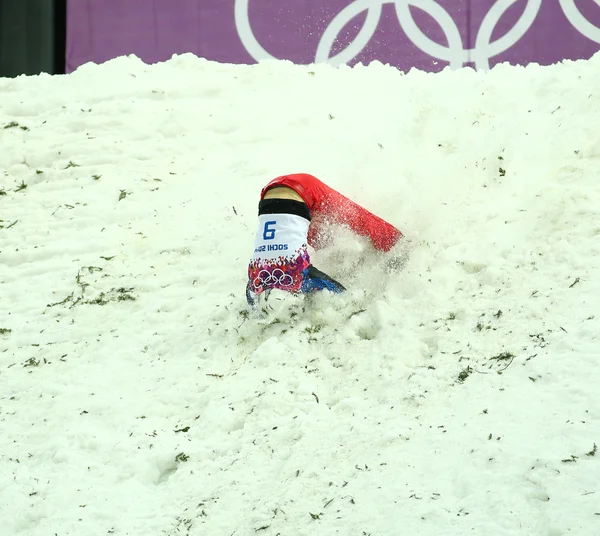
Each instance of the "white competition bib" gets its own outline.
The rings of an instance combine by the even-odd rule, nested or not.
[[[258,223],[257,232],[255,238],[255,246],[252,260],[257,260],[268,261],[286,257],[295,258],[298,254],[299,250],[306,249],[307,245],[307,238],[310,221],[300,216],[291,214],[263,214],[258,217]]]
[[[285,214],[267,214],[259,215],[254,251],[248,268],[249,284],[249,290],[254,293],[259,294],[266,290],[276,288],[293,292],[299,292],[303,282],[303,272],[311,265],[307,247],[307,238],[310,221],[298,215]]]

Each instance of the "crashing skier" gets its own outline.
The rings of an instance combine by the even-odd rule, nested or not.
[[[376,249],[387,252],[404,236],[398,229],[365,209],[309,174],[300,173],[280,176],[272,180],[262,189],[258,209],[258,227],[256,233],[254,251],[248,267],[248,281],[246,289],[246,297],[249,305],[255,305],[259,296],[264,292],[266,298],[273,288],[296,294],[307,293],[319,290],[328,290],[335,293],[340,293],[346,290],[343,285],[312,265],[307,245],[315,249],[322,247],[322,228],[324,224],[346,225],[357,234],[369,238]]]

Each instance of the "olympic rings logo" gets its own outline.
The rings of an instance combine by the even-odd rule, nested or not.
[[[524,12],[515,24],[506,34],[492,42],[491,38],[497,24],[505,12],[519,0],[496,0],[483,19],[476,36],[475,45],[472,49],[464,49],[459,29],[447,10],[434,0],[354,0],[337,14],[325,30],[318,44],[314,60],[315,63],[326,63],[337,66],[350,62],[362,51],[372,38],[378,26],[384,4],[394,4],[396,15],[403,31],[416,46],[432,57],[448,62],[451,68],[456,69],[464,66],[465,62],[473,62],[477,69],[485,70],[490,68],[490,59],[513,47],[527,32],[533,24],[541,7],[542,0],[528,0]],[[255,36],[249,21],[249,0],[235,0],[235,21],[239,36],[248,53],[257,61],[276,58],[263,48]],[[600,29],[587,20],[575,5],[575,0],[559,0],[560,5],[567,18],[574,28],[591,40],[600,43]],[[410,6],[417,7],[434,19],[444,32],[448,45],[442,45],[430,39],[417,25],[410,11]],[[366,11],[366,17],[362,27],[352,42],[343,50],[332,56],[332,49],[336,39],[345,26],[355,17]],[[599,6],[600,0],[594,0]]]
[[[286,287],[290,287],[294,282],[292,277],[279,268],[277,268],[270,272],[266,269],[261,270],[253,281],[253,286],[256,291],[261,288]]]

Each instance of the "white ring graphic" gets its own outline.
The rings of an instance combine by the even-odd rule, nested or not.
[[[380,19],[383,2],[375,0],[356,0],[344,8],[333,20],[326,29],[318,45],[315,57],[315,63],[327,62],[332,65],[337,66],[347,63],[356,57],[365,47],[373,36]],[[356,16],[367,9],[367,16],[363,26],[356,37],[347,48],[332,58],[330,56],[332,47],[337,37],[345,25],[349,22]]]
[[[248,52],[257,62],[265,59],[277,59],[266,51],[260,44],[254,35],[249,20],[249,0],[236,0],[234,11],[234,18],[238,34],[244,46]]]
[[[290,275],[285,273],[282,269],[277,268],[270,272],[266,269],[261,270],[253,281],[253,286],[255,290],[262,288],[272,288],[277,284],[283,287],[288,287],[292,285],[294,281]]]
[[[576,6],[574,0],[558,0],[565,15],[574,28],[575,28],[582,34],[589,39],[598,43],[600,43],[600,28],[597,27],[590,22],[584,17]],[[595,0],[596,4],[600,5],[600,0]]]
[[[522,38],[532,25],[540,9],[542,0],[528,0],[526,7],[524,12],[513,28],[502,37],[492,43],[490,40],[494,29],[501,17],[508,8],[518,0],[500,0],[493,5],[484,18],[478,32],[474,49],[472,49],[472,61],[476,64],[477,68],[489,69],[489,59],[507,50],[512,47]]]
[[[454,21],[444,8],[432,0],[405,0],[393,2],[400,25],[406,34],[417,47],[431,56],[449,62],[451,68],[459,68],[463,66],[464,62],[469,61],[469,51],[464,49],[460,32]],[[450,46],[445,47],[428,38],[417,25],[413,18],[409,8],[410,4],[428,13],[441,27]]]
[[[325,30],[318,44],[314,63],[326,63],[336,66],[350,62],[367,46],[377,29],[384,4],[394,4],[399,24],[406,35],[419,49],[434,58],[448,62],[451,68],[456,69],[464,66],[468,61],[474,63],[477,69],[485,70],[490,68],[490,59],[504,52],[512,47],[524,36],[534,23],[542,4],[542,0],[522,0],[526,2],[525,10],[513,27],[504,35],[495,41],[491,41],[494,30],[504,13],[514,4],[520,0],[498,0],[494,2],[483,19],[477,33],[474,49],[464,48],[460,31],[452,17],[436,0],[354,0],[339,12]],[[235,0],[235,23],[242,43],[251,56],[257,61],[277,58],[264,49],[254,35],[249,20],[249,0]],[[575,5],[574,0],[558,0],[568,20],[581,34],[600,44],[600,29],[585,18]],[[417,25],[410,11],[411,6],[422,10],[436,21],[444,33],[448,46],[442,45],[429,38]],[[357,35],[345,49],[331,58],[332,49],[336,39],[347,23],[366,10],[365,20]],[[594,1],[600,6],[600,0]]]

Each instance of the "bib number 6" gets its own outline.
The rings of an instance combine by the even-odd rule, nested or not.
[[[274,239],[276,230],[275,230],[274,226],[276,225],[276,221],[266,221],[265,224],[263,232],[263,239],[266,240],[270,240]]]

